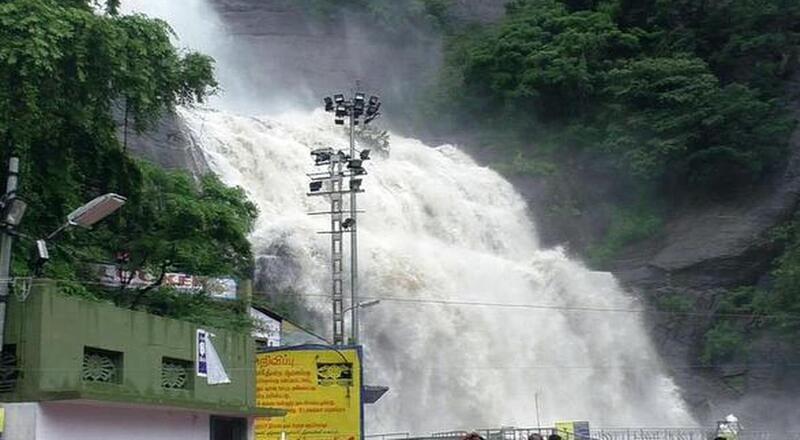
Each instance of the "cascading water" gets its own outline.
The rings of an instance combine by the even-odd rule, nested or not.
[[[487,168],[481,167],[453,146],[432,148],[414,140],[393,136],[390,157],[377,156],[370,162],[360,226],[362,295],[384,299],[382,304],[362,312],[369,382],[391,386],[391,392],[367,413],[370,430],[427,430],[509,424],[535,425],[534,395],[539,395],[541,421],[549,423],[557,419],[585,419],[601,425],[686,425],[692,423],[670,379],[665,375],[637,315],[607,311],[636,309],[637,305],[618,288],[611,274],[592,272],[567,259],[560,250],[540,250],[523,201],[508,182]],[[307,296],[322,311],[329,311],[324,296],[328,291],[327,264],[329,242],[314,231],[326,228],[325,220],[305,214],[311,210],[324,210],[324,203],[306,198],[311,149],[327,146],[345,149],[347,136],[324,112],[268,118],[245,117],[214,111],[184,110],[182,114],[213,167],[228,183],[243,186],[262,211],[253,241],[257,252],[280,244],[286,257],[301,268],[291,287]],[[545,308],[501,307],[495,303],[541,305]],[[474,304],[440,304],[451,301]]]
[[[686,426],[694,423],[650,343],[638,314],[618,312],[639,306],[618,287],[611,274],[592,272],[565,257],[560,249],[541,250],[523,200],[508,182],[492,171],[478,165],[455,147],[446,145],[433,148],[414,140],[392,135],[390,156],[373,155],[360,204],[366,212],[359,217],[361,294],[365,297],[383,299],[381,305],[362,311],[362,341],[366,346],[367,383],[387,385],[392,390],[376,405],[367,408],[367,430],[373,432],[404,431],[420,432],[505,425],[534,426],[538,423],[534,399],[538,395],[540,421],[544,426],[561,419],[584,419],[603,426]],[[229,184],[243,186],[262,211],[252,239],[256,253],[295,269],[270,271],[271,283],[301,293],[309,306],[329,314],[328,237],[315,233],[328,225],[322,217],[309,217],[306,212],[325,209],[325,201],[306,197],[312,149],[322,147],[346,148],[347,136],[324,112],[284,114],[276,117],[248,117],[212,110],[182,109],[181,114],[212,167]],[[145,1],[141,10],[158,13],[162,2]],[[185,8],[172,6],[173,16],[181,16]],[[532,305],[537,307],[508,307],[501,304]]]

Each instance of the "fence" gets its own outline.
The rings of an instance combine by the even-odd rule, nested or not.
[[[597,428],[590,430],[589,439],[574,435],[569,436],[564,433],[559,433],[564,440],[710,440],[716,437],[715,429],[691,428]],[[426,436],[417,436],[411,437],[405,432],[403,439],[412,440],[459,440],[471,432],[475,432],[486,440],[527,440],[531,434],[538,433],[546,439],[551,433],[557,433],[555,428],[548,427],[538,428],[517,428],[509,427],[494,429],[479,429],[472,431],[449,431],[439,432]],[[800,433],[793,433],[762,431],[742,431],[738,436],[738,440],[800,440]],[[398,440],[398,437],[381,438],[373,437],[377,440]]]
[[[410,438],[410,432],[397,432],[395,433],[368,434],[364,436],[364,439],[375,440],[405,440]]]

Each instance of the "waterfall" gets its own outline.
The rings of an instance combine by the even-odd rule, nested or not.
[[[394,135],[389,156],[374,155],[360,200],[365,212],[359,220],[361,294],[366,298],[382,298],[381,304],[362,311],[362,341],[366,346],[367,382],[390,386],[390,392],[367,412],[370,431],[426,431],[500,425],[535,426],[534,397],[538,392],[542,424],[564,419],[585,419],[601,425],[682,426],[693,424],[671,380],[664,372],[637,314],[623,312],[641,307],[620,289],[611,274],[592,272],[565,257],[560,249],[540,249],[522,197],[499,174],[477,164],[451,144],[435,147]],[[322,313],[329,313],[328,238],[315,232],[327,228],[325,218],[308,216],[306,212],[325,210],[325,201],[306,197],[312,149],[323,147],[346,148],[346,132],[322,112],[265,117],[249,117],[209,110],[182,110],[182,114],[215,171],[229,184],[243,186],[262,211],[252,238],[257,254],[280,245],[282,257],[301,269],[282,280]]]
[[[591,271],[566,257],[561,249],[542,249],[524,201],[508,181],[451,145],[433,146],[392,134],[390,155],[373,155],[358,203],[366,212],[359,217],[359,261],[362,298],[381,298],[381,304],[361,311],[362,342],[365,346],[366,383],[390,386],[389,393],[366,410],[368,432],[412,431],[419,432],[512,425],[530,427],[538,423],[534,400],[538,395],[540,423],[545,427],[557,420],[589,420],[594,426],[686,426],[695,424],[648,338],[641,314],[628,312],[642,307],[623,291],[611,274]],[[180,113],[213,169],[229,184],[243,187],[261,211],[251,240],[270,285],[295,292],[324,318],[323,328],[329,328],[329,236],[315,233],[329,226],[324,217],[307,216],[307,212],[326,210],[325,200],[306,197],[312,149],[323,147],[345,148],[349,139],[325,112],[288,112],[275,116],[245,116],[234,113],[229,102],[225,111],[209,109],[180,109]],[[199,34],[191,14],[207,15],[205,0],[132,0],[122,3],[165,18],[175,25],[177,34]],[[206,37],[194,40],[195,47],[212,53],[222,65],[227,54],[219,54],[218,39]],[[222,84],[233,82],[223,68]]]

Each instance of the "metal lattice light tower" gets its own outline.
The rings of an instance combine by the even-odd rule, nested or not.
[[[331,265],[333,328],[333,341],[335,346],[344,344],[343,249],[342,243],[344,233],[349,233],[351,240],[351,304],[358,304],[357,227],[357,204],[356,195],[361,192],[362,175],[367,175],[362,162],[369,160],[369,150],[357,151],[355,147],[355,126],[360,123],[367,124],[378,117],[381,104],[377,96],[371,96],[368,101],[364,93],[356,91],[351,99],[346,99],[342,93],[324,99],[325,110],[334,113],[336,125],[344,125],[346,118],[349,124],[349,153],[331,148],[321,148],[310,152],[315,160],[315,166],[327,166],[326,170],[308,174],[311,179],[308,196],[328,196],[330,200],[330,211],[313,213],[330,215],[331,229],[322,233],[331,234]],[[351,307],[352,314],[351,325],[351,343],[358,344],[358,307]],[[349,194],[349,216],[344,218],[345,212],[343,202],[345,194]],[[343,181],[348,178],[348,188],[343,190]]]

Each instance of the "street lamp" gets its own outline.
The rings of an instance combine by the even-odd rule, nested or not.
[[[9,162],[6,187],[6,191],[2,198],[2,225],[0,225],[0,320],[0,351],[2,351],[6,303],[10,281],[10,271],[13,236],[15,230],[21,222],[27,206],[24,201],[16,198],[19,168],[19,158],[11,157]]]
[[[72,226],[77,226],[85,229],[89,228],[117,210],[128,200],[124,197],[114,193],[107,193],[96,198],[71,212],[67,217],[66,222],[48,236],[48,240],[52,239],[64,230]]]
[[[347,311],[351,310],[362,309],[378,305],[381,301],[378,299],[371,300],[360,302],[354,306],[350,306],[344,309],[343,315],[346,315]],[[355,333],[351,338],[351,344],[357,344],[359,334]],[[357,333],[358,329],[355,329]]]
[[[0,201],[0,209],[2,213],[0,220],[0,352],[3,345],[7,297],[9,292],[12,243],[15,231],[20,225],[27,206],[24,201],[16,197],[19,171],[19,161],[18,157],[11,157],[9,164],[5,194]],[[48,236],[48,241],[70,226],[79,226],[87,229],[115,211],[126,202],[126,198],[116,194],[110,193],[98,197],[70,213],[65,223]],[[39,268],[49,259],[49,254],[45,240],[36,240],[36,246]]]
[[[55,239],[58,235],[69,227],[76,226],[86,229],[88,229],[117,210],[126,203],[127,199],[120,195],[113,193],[107,193],[96,198],[76,209],[67,215],[66,222],[46,237],[46,239],[40,239],[36,241],[37,260],[36,275],[40,273],[44,265],[49,259],[49,254],[47,242]]]
[[[358,308],[362,308],[360,309],[371,307],[377,305],[381,302],[378,298],[374,300],[364,301],[359,303],[354,307]],[[344,309],[345,314],[349,310],[353,309],[353,306],[350,306]]]
[[[343,265],[342,242],[345,231],[350,234],[351,254],[351,304],[358,304],[357,229],[357,206],[356,195],[361,192],[362,176],[368,174],[363,166],[364,162],[370,159],[370,150],[357,151],[355,145],[355,127],[361,123],[366,125],[380,115],[380,99],[374,95],[367,98],[363,92],[355,91],[351,99],[340,93],[323,99],[324,107],[327,112],[333,113],[335,125],[344,125],[345,119],[349,119],[349,153],[341,151],[335,152],[330,148],[322,148],[311,151],[316,166],[328,166],[327,170],[310,174],[309,196],[328,196],[331,203],[329,212],[312,214],[329,214],[331,218],[331,229],[322,233],[331,234],[331,267],[333,318],[333,338],[334,346],[344,344],[344,312],[352,311],[351,338],[354,344],[358,344],[358,310],[360,306],[343,309],[342,274]],[[349,216],[344,219],[343,194],[350,194]],[[345,178],[349,179],[349,189],[344,189],[342,183]],[[323,184],[328,188],[323,191]]]

